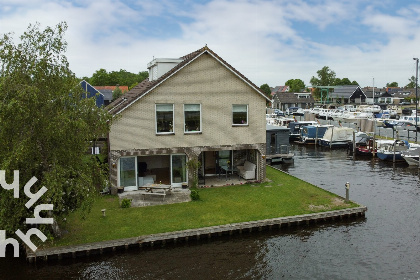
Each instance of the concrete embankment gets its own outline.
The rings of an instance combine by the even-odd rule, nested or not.
[[[40,261],[59,260],[66,258],[76,258],[107,253],[119,250],[127,250],[130,248],[144,248],[156,246],[162,246],[166,244],[186,242],[193,240],[210,239],[226,235],[230,236],[244,233],[255,232],[259,232],[269,230],[279,230],[294,226],[304,226],[312,224],[325,223],[331,223],[337,220],[350,219],[360,217],[364,217],[368,207],[362,206],[353,208],[325,212],[285,217],[231,224],[194,229],[165,233],[155,234],[130,238],[92,243],[80,245],[61,247],[42,249],[35,252],[28,250],[26,257],[28,262],[32,263]]]

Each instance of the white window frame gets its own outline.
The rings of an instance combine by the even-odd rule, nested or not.
[[[161,135],[168,135],[175,134],[175,127],[174,123],[175,115],[174,104],[172,103],[156,103],[155,106],[155,133]],[[158,115],[158,111],[157,109],[159,105],[171,105],[172,107],[172,131],[166,132],[158,132],[158,118],[157,113]]]
[[[249,122],[249,105],[247,104],[232,104],[232,126],[248,126]],[[235,124],[234,122],[234,118],[233,115],[235,111],[235,106],[246,106],[246,123],[239,124]]]
[[[201,104],[194,103],[196,104],[190,103],[192,104],[184,104],[184,133],[187,134],[201,133],[202,131],[202,115]],[[186,113],[185,107],[188,105],[197,105],[199,106],[200,120],[200,128],[199,130],[189,131],[186,130],[186,124],[185,119],[186,121],[186,116],[185,111]]]

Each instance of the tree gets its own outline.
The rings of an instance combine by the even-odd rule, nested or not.
[[[4,170],[7,182],[11,183],[14,179],[13,170],[19,170],[20,198],[14,198],[13,191],[0,188],[0,228],[11,234],[19,228],[23,231],[30,226],[25,224],[25,218],[34,217],[34,206],[42,204],[53,204],[52,216],[58,221],[79,207],[88,210],[96,192],[95,183],[101,186],[105,176],[96,159],[86,154],[90,145],[88,140],[97,139],[109,131],[111,117],[105,110],[96,107],[94,98],[82,98],[83,93],[77,78],[69,68],[69,64],[65,55],[67,44],[64,37],[68,25],[63,21],[53,28],[48,27],[41,31],[39,24],[30,25],[20,38],[20,44],[15,44],[11,34],[5,34],[0,39],[0,147],[0,170]],[[36,193],[43,185],[48,189],[38,200],[35,205],[27,209],[24,205],[28,200],[22,188],[34,175],[38,179],[31,188],[31,192]],[[51,228],[41,224],[40,229],[47,235]],[[45,217],[47,211],[40,211],[41,217]]]
[[[398,87],[398,83],[396,82],[390,82],[392,83],[388,83],[387,82],[386,87]]]
[[[331,70],[328,66],[324,66],[323,68],[317,71],[318,78],[312,76],[310,82],[312,86],[330,86],[334,85],[335,81],[335,76],[336,76],[335,72]],[[314,95],[319,98],[320,96],[320,91],[318,88],[314,91]]]
[[[271,90],[268,84],[264,84],[260,86],[260,88],[268,98],[271,98]]]
[[[95,72],[89,80],[89,81],[92,85],[99,86],[113,85],[114,84],[110,84],[110,76],[106,70],[102,68]]]
[[[305,89],[305,85],[303,81],[300,79],[290,79],[284,84],[287,86],[289,86],[289,91],[292,92],[301,92]]]
[[[91,78],[83,78],[87,81],[94,86],[106,86],[125,85],[129,86],[131,90],[131,88],[141,82],[148,77],[148,71],[142,71],[137,74],[131,73],[125,70],[121,69],[118,71],[114,71],[108,72],[104,69],[101,68],[94,73]]]
[[[405,87],[406,88],[416,88],[416,80],[415,76],[412,76],[409,80],[408,78],[409,82]]]
[[[311,85],[314,86],[329,86],[334,85],[336,74],[335,72],[331,70],[328,66],[324,66],[322,69],[317,71],[318,78],[317,78],[313,76],[310,81]]]
[[[118,85],[117,85],[112,94],[113,98],[112,101],[116,99],[122,95],[123,94],[121,89],[120,89]]]

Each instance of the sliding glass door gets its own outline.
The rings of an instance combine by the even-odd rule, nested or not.
[[[187,183],[187,174],[186,159],[186,155],[184,154],[173,154],[175,155],[171,155],[171,182],[173,186],[181,186],[183,182],[184,183]]]
[[[119,170],[119,186],[128,187],[138,186],[137,185],[137,162],[136,157],[122,157],[121,159],[120,157]]]

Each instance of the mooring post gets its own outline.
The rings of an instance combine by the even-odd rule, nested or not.
[[[355,132],[353,129],[353,160],[355,160],[356,156],[356,147],[355,136]]]
[[[349,190],[350,186],[349,182],[346,182],[345,186],[346,190],[346,197],[345,202],[348,203],[349,201]]]

